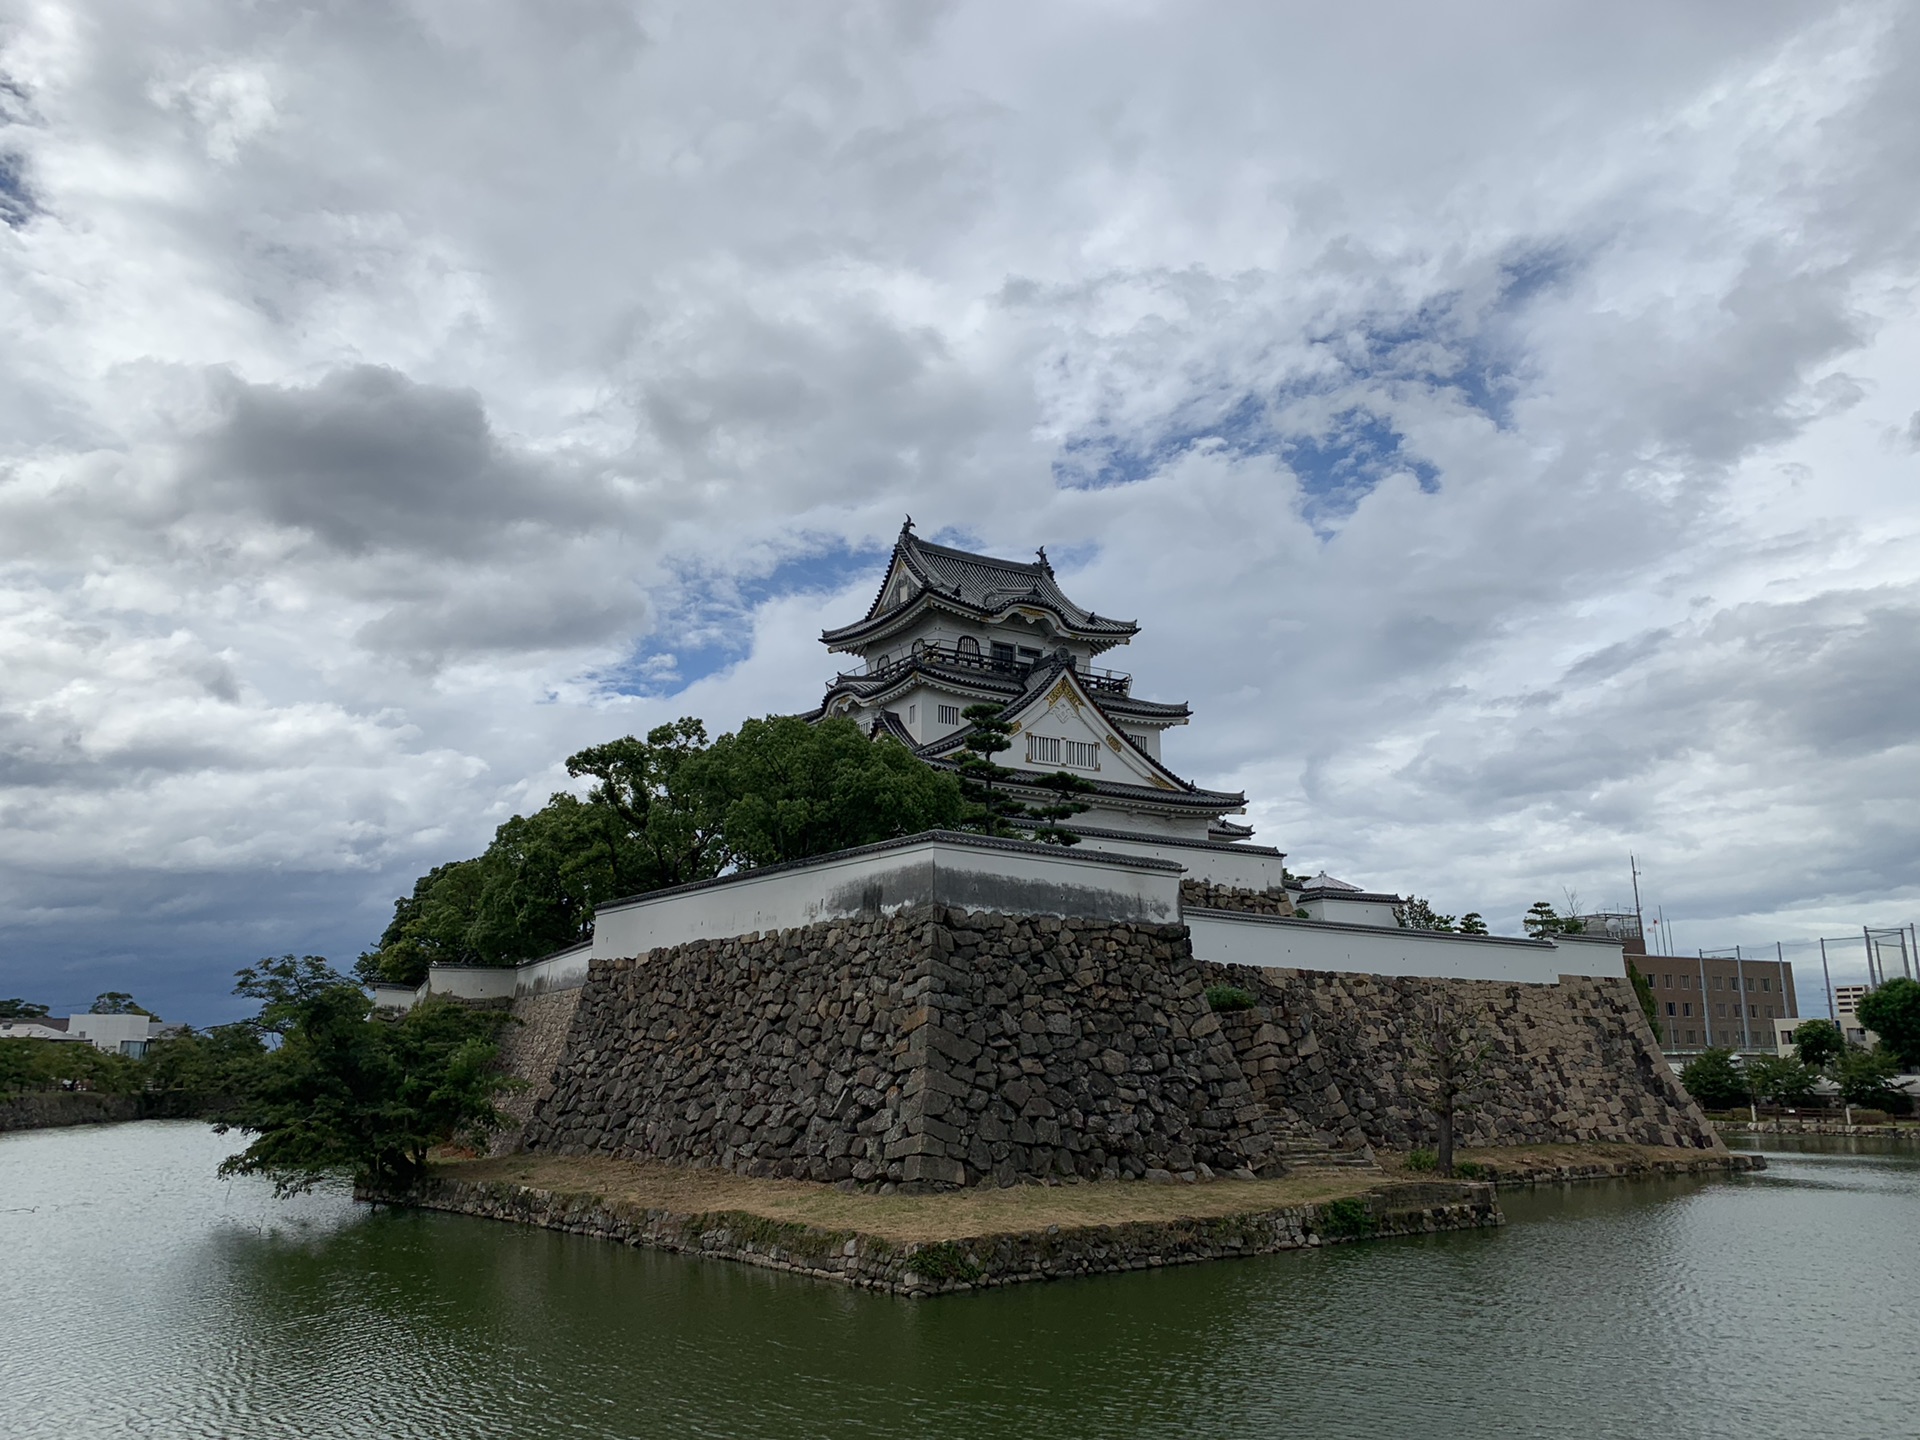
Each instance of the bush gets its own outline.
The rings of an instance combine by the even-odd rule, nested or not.
[[[1377,1222],[1367,1211],[1364,1203],[1360,1199],[1348,1198],[1329,1202],[1320,1207],[1318,1218],[1318,1228],[1323,1235],[1334,1238],[1349,1238],[1371,1235],[1377,1227]]]
[[[1422,1148],[1410,1152],[1406,1161],[1407,1170],[1417,1172],[1429,1172],[1435,1169],[1437,1162],[1437,1155],[1434,1150]]]
[[[1212,985],[1205,990],[1205,997],[1211,1009],[1217,1012],[1233,1012],[1253,1009],[1257,1003],[1256,997],[1247,990],[1227,985]]]
[[[1748,1088],[1744,1077],[1735,1063],[1731,1049],[1707,1049],[1685,1066],[1680,1075],[1682,1085],[1703,1108],[1722,1109],[1745,1103],[1748,1098]]]
[[[1854,1124],[1875,1125],[1886,1123],[1890,1118],[1888,1112],[1884,1110],[1869,1108],[1854,1108],[1851,1112],[1852,1120]]]
[[[1482,1178],[1487,1172],[1487,1168],[1478,1162],[1466,1161],[1457,1161],[1454,1167],[1454,1175],[1459,1178],[1472,1180]]]
[[[943,1241],[922,1246],[907,1259],[911,1269],[926,1278],[937,1281],[962,1281],[970,1283],[979,1280],[984,1272],[978,1262],[955,1242]]]

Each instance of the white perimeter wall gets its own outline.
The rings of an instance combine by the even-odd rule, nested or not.
[[[1344,925],[1243,915],[1222,911],[1189,911],[1186,917],[1196,958],[1215,963],[1398,976],[1552,984],[1562,975],[1625,977],[1624,953],[1619,942],[1567,939],[1562,943]]]
[[[853,852],[786,869],[752,872],[704,886],[642,898],[597,910],[592,959],[626,957],[685,942],[794,928],[864,913],[889,913],[917,904],[937,904],[975,910],[1179,923],[1178,870],[1146,860],[1019,844],[971,843],[964,837],[943,833],[894,846]]]
[[[1158,843],[1149,837],[1116,838],[1104,835],[1087,835],[1075,849],[1155,858],[1181,865],[1189,878],[1238,889],[1264,891],[1282,887],[1284,856],[1223,848]]]

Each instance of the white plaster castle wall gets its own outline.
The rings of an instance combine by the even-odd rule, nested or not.
[[[1390,902],[1374,900],[1349,900],[1333,896],[1321,896],[1301,901],[1300,909],[1308,918],[1342,924],[1387,927],[1397,927],[1394,907]]]
[[[1150,859],[1069,851],[937,832],[905,842],[859,850],[805,864],[747,873],[718,882],[666,892],[598,909],[591,958],[626,957],[689,941],[792,928],[864,913],[889,913],[914,904],[936,904],[1009,913],[1077,916],[1178,924],[1180,870]]]
[[[1355,927],[1220,911],[1189,911],[1186,916],[1196,958],[1204,961],[1264,967],[1413,977],[1553,984],[1563,975],[1625,978],[1624,948],[1618,943],[1565,937],[1563,943],[1409,930]]]
[[[1258,891],[1281,888],[1284,858],[1281,854],[1214,846],[1162,844],[1147,836],[1121,838],[1086,835],[1076,849],[1148,857],[1180,864],[1188,872],[1185,877],[1231,888]],[[1094,811],[1075,819],[1090,825],[1099,824]]]

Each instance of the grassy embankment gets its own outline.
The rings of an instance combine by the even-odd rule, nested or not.
[[[1441,1178],[1408,1169],[1405,1156],[1382,1155],[1380,1171],[1309,1172],[1277,1179],[1165,1185],[1115,1181],[980,1189],[913,1195],[852,1194],[815,1182],[747,1178],[723,1172],[637,1163],[602,1157],[515,1156],[438,1162],[433,1173],[448,1179],[514,1184],[559,1194],[574,1194],[682,1214],[734,1212],[825,1231],[851,1231],[905,1244],[1061,1228],[1075,1229],[1145,1222],[1217,1218],[1308,1206]],[[1619,1167],[1629,1173],[1654,1173],[1657,1163],[1698,1161],[1702,1152],[1622,1145],[1555,1145],[1463,1151],[1461,1158],[1494,1168],[1499,1178],[1596,1166]]]

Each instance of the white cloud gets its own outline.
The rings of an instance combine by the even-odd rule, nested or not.
[[[1916,28],[1899,6],[1430,8],[1221,6],[844,8],[410,6],[378,12],[42,4],[6,36],[0,201],[0,802],[11,885],[0,920],[0,987],[119,985],[204,1006],[225,970],[270,947],[349,953],[374,935],[388,896],[561,783],[570,748],[694,709],[721,729],[748,713],[810,706],[832,665],[812,634],[865,604],[871,576],[833,573],[891,538],[903,511],[1010,552],[1045,543],[1084,602],[1149,627],[1116,662],[1198,713],[1170,750],[1196,779],[1246,786],[1265,836],[1297,856],[1504,919],[1563,886],[1617,899],[1628,849],[1701,943],[1769,937],[1913,906],[1915,827],[1887,797],[1911,791],[1915,493]],[[609,694],[610,676],[691,681],[667,698]]]

